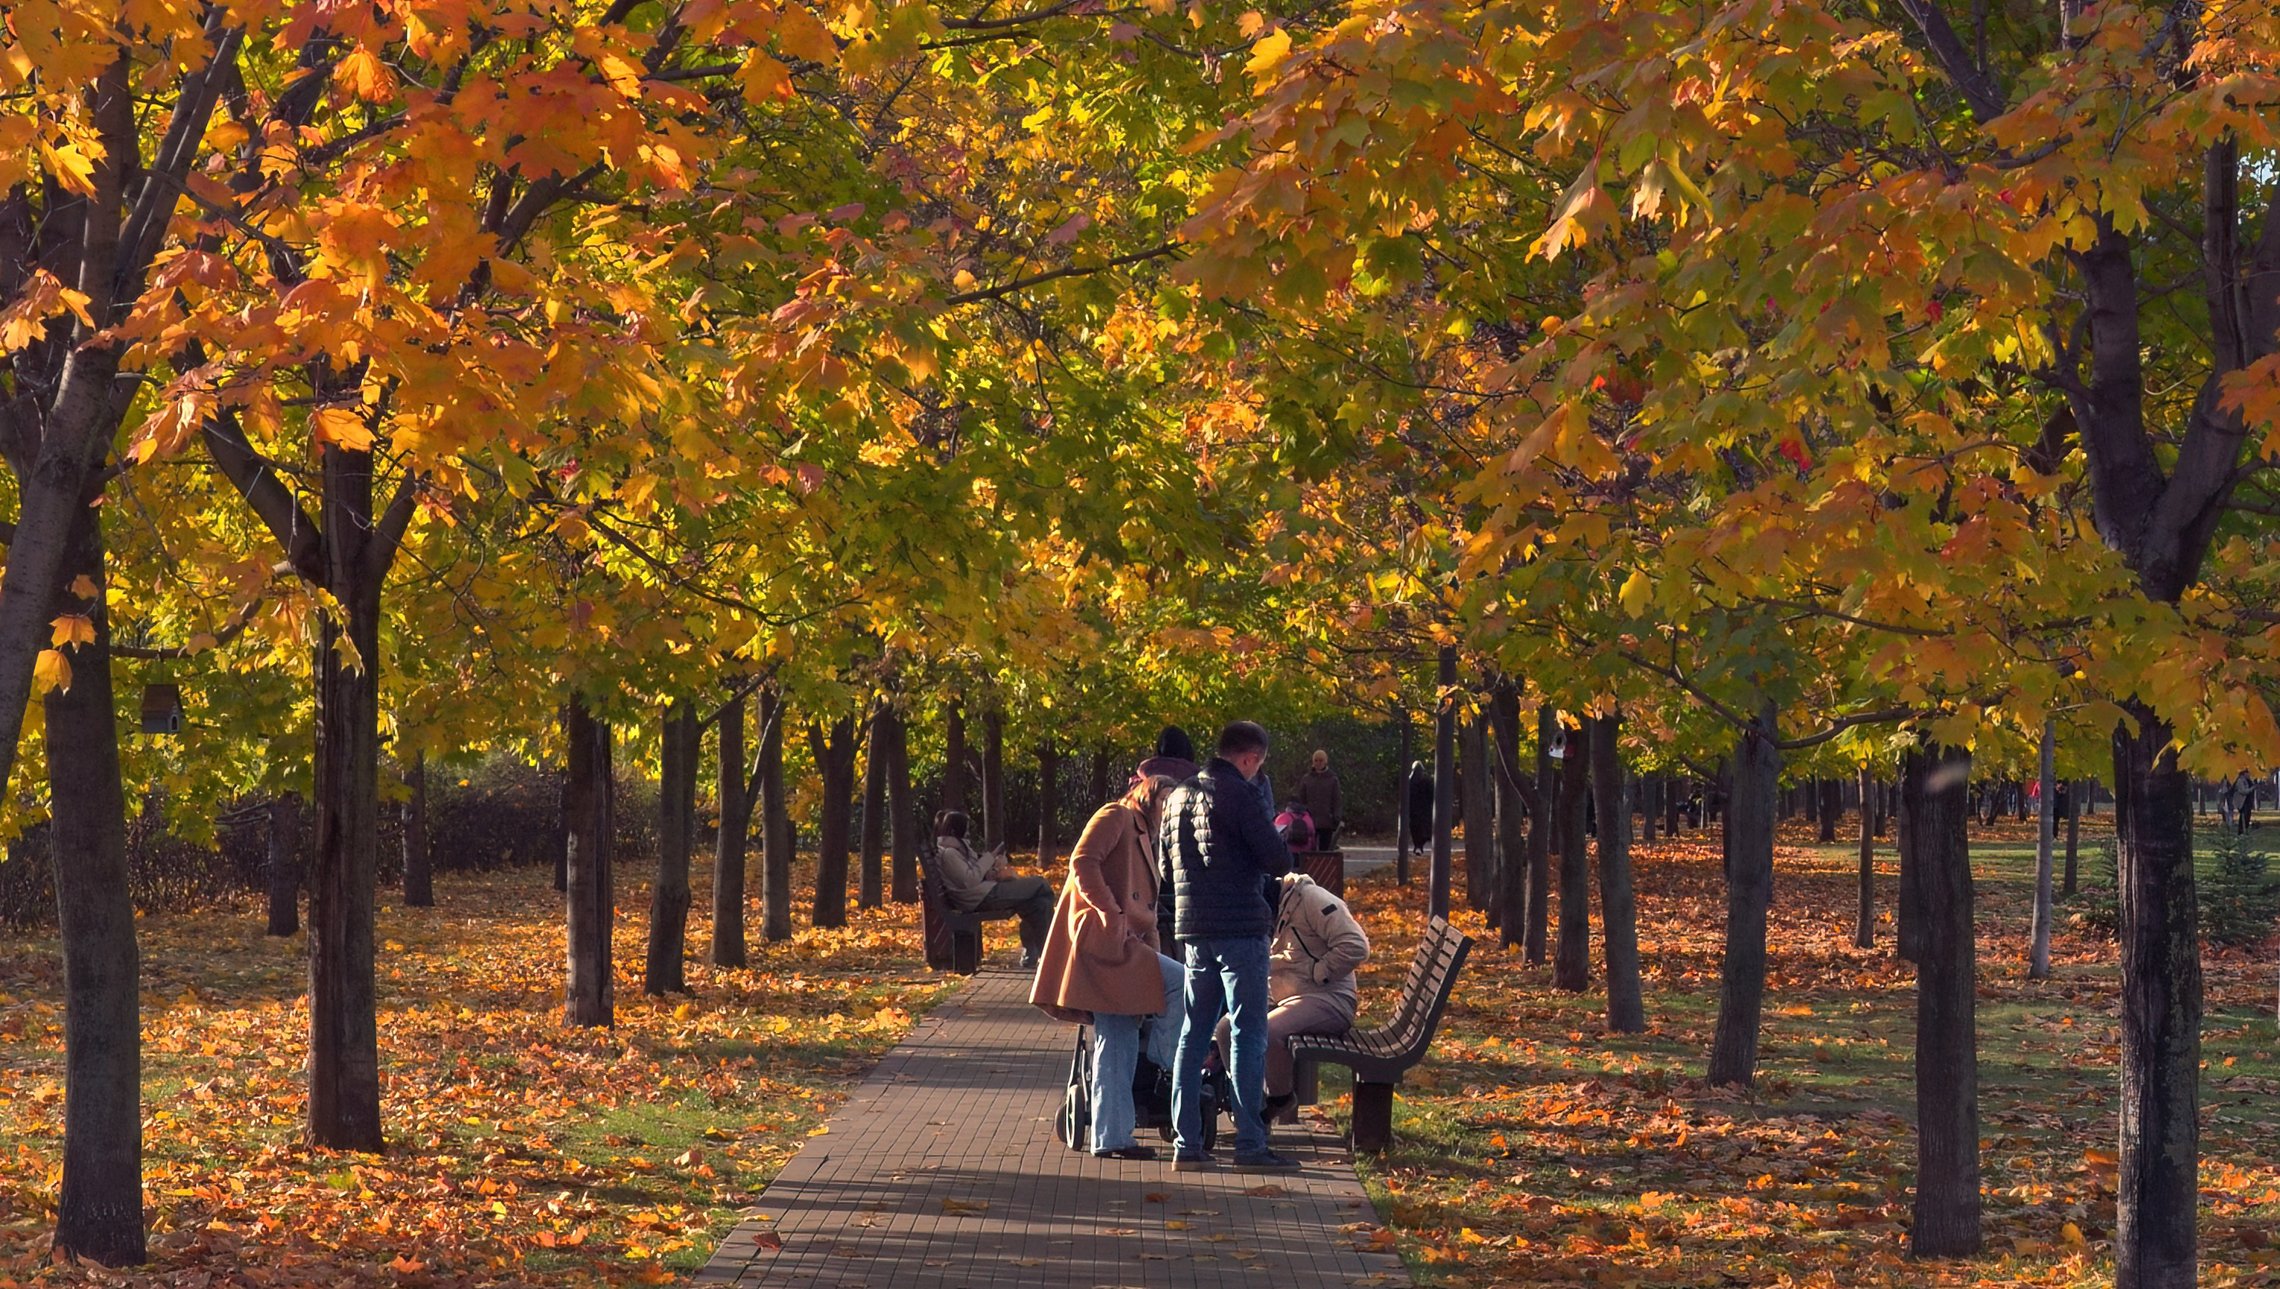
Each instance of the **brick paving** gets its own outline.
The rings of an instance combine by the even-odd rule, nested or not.
[[[1229,1167],[1231,1127],[1223,1131],[1220,1169],[1204,1173],[1172,1172],[1167,1145],[1156,1163],[1103,1160],[1061,1147],[1052,1134],[1076,1032],[1026,1005],[1027,975],[987,970],[921,1020],[790,1162],[696,1278],[696,1284],[848,1289],[1250,1289],[1262,1274],[1278,1289],[1387,1289],[1412,1283],[1399,1259],[1378,1244],[1380,1230],[1342,1140],[1318,1117],[1273,1128],[1274,1147],[1305,1162],[1303,1172],[1280,1176],[1241,1174]]]

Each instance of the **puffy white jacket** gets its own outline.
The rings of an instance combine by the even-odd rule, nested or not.
[[[1341,1003],[1350,1021],[1358,1005],[1358,990],[1354,972],[1370,955],[1370,940],[1343,900],[1325,890],[1304,873],[1294,873],[1281,878],[1282,890],[1270,961],[1270,999],[1275,1002],[1302,996],[1323,997]]]

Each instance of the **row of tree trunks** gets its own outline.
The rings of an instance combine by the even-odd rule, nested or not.
[[[734,968],[748,964],[745,928],[746,855],[752,811],[744,764],[748,700],[740,693],[723,706],[718,717],[716,790],[718,798],[719,823],[716,835],[712,900],[713,930],[709,959],[713,965]]]
[[[1526,795],[1532,789],[1520,777],[1519,687],[1508,678],[1500,680],[1492,692],[1488,713],[1494,748],[1496,829],[1500,858],[1497,871],[1496,920],[1501,946],[1525,948],[1527,924],[1527,879],[1532,832],[1542,832],[1540,805],[1532,809]]]
[[[1921,918],[1915,1058],[1918,1150],[1918,1170],[1909,1247],[1918,1257],[1951,1257],[1977,1253],[1982,1246],[1975,1009],[1976,988],[1973,889],[1967,842],[1969,751],[1929,743],[1904,755],[1901,781],[1902,843],[1907,852],[1904,873],[1916,889]]]
[[[1558,933],[1553,963],[1553,987],[1564,991],[1580,992],[1588,988],[1590,948],[1589,897],[1591,869],[1586,828],[1590,777],[1592,725],[1587,721],[1567,731],[1554,813],[1560,856]],[[1601,837],[1614,831],[1602,815]]]
[[[880,908],[884,898],[882,860],[885,848],[886,814],[886,763],[880,752],[879,721],[884,708],[883,704],[874,707],[870,720],[869,755],[865,758],[862,815],[859,845],[857,899],[860,908]]]
[[[984,710],[983,718],[982,780],[983,830],[986,849],[997,850],[1008,846],[1009,834],[1006,806],[1004,755],[1004,719],[1002,710],[993,704]]]
[[[1636,905],[1629,844],[1630,791],[1619,748],[1620,714],[1611,714],[1589,721],[1590,777],[1595,788],[1598,820],[1598,872],[1605,965],[1607,972],[1607,1024],[1616,1033],[1642,1033],[1645,1024],[1636,923]]]
[[[1553,806],[1558,790],[1552,748],[1559,726],[1556,712],[1548,702],[1538,706],[1536,725],[1535,782],[1537,786],[1536,811],[1537,823],[1531,828],[1527,861],[1523,954],[1526,964],[1543,965],[1548,959],[1551,898],[1551,852],[1558,829],[1558,818]]]
[[[1875,783],[1870,767],[1863,765],[1857,775],[1862,804],[1859,823],[1856,922],[1854,940],[1856,947],[1865,949],[1874,947],[1875,835],[1874,813],[1869,806]]]
[[[2030,935],[2029,978],[2035,980],[2046,979],[2050,976],[2054,886],[2055,799],[2057,794],[2055,775],[2055,721],[2046,717],[2040,739],[2037,805],[2038,835],[2035,886]]]
[[[946,705],[945,714],[946,752],[939,809],[970,813],[970,802],[967,733],[963,702],[953,697]]]
[[[1414,731],[1407,709],[1396,702],[1393,709],[1398,728],[1398,760],[1401,791],[1397,793],[1396,824],[1396,880],[1398,885],[1407,886],[1410,880],[1410,859],[1412,851],[1424,844],[1424,839],[1413,837],[1408,806],[1408,777],[1413,765]]]
[[[427,821],[428,778],[424,753],[419,753],[405,770],[406,798],[403,808],[401,845],[403,862],[402,887],[406,907],[433,907],[435,902],[432,877],[432,859]]]
[[[1450,915],[1452,848],[1456,800],[1455,787],[1457,730],[1458,718],[1456,708],[1457,656],[1454,645],[1443,645],[1439,652],[1437,672],[1439,690],[1436,705],[1434,783],[1435,805],[1431,856],[1428,875],[1428,917],[1446,917]]]
[[[692,899],[690,875],[694,836],[696,785],[701,763],[701,724],[691,704],[685,699],[671,702],[664,717],[661,738],[657,876],[653,884],[649,935],[645,965],[644,991],[652,996],[687,991],[685,968],[686,928]]]
[[[568,870],[566,1019],[568,1024],[587,1028],[614,1024],[614,986],[611,942],[614,919],[614,786],[610,726],[591,711],[584,695],[574,693],[565,709],[567,862]]]
[[[1837,840],[1837,827],[1843,812],[1842,786],[1841,781],[1833,778],[1818,780],[1818,841],[1824,844],[1833,843]]]
[[[850,845],[855,770],[858,751],[857,724],[852,714],[837,718],[827,729],[810,728],[811,751],[820,772],[822,799],[819,815],[818,850],[812,922],[816,927],[841,927],[847,925]]]
[[[1460,770],[1461,812],[1465,831],[1466,899],[1472,909],[1491,912],[1490,923],[1495,924],[1491,897],[1499,861],[1494,835],[1492,789],[1493,780],[1488,761],[1488,720],[1486,712],[1476,712],[1460,722]]]
[[[887,769],[886,791],[892,840],[891,891],[894,903],[915,903],[919,897],[917,810],[909,774],[907,723],[890,705],[881,707],[876,754],[885,758]]]
[[[762,690],[760,709],[761,725],[757,781],[762,840],[761,940],[771,943],[787,940],[793,935],[792,908],[792,866],[796,840],[790,816],[787,784],[784,772],[783,749],[789,708],[781,693],[771,688]]]
[[[1040,782],[1039,811],[1039,830],[1037,842],[1037,861],[1040,867],[1050,866],[1058,856],[1057,819],[1058,785],[1060,756],[1058,746],[1047,738],[1038,744],[1037,751]]]

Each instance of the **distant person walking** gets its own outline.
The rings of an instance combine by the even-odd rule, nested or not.
[[[1421,850],[1430,849],[1434,825],[1436,791],[1434,777],[1423,761],[1414,761],[1408,773],[1405,786],[1405,804],[1411,847]]]
[[[1229,1073],[1233,1087],[1236,1169],[1249,1172],[1289,1171],[1300,1165],[1269,1149],[1263,1110],[1269,1003],[1269,951],[1277,912],[1269,903],[1269,882],[1291,871],[1291,854],[1250,785],[1266,759],[1269,737],[1256,723],[1238,721],[1223,729],[1211,764],[1172,793],[1165,806],[1158,845],[1173,858],[1176,934],[1185,955],[1184,1019],[1174,1064],[1175,1170],[1209,1169],[1217,1162],[1202,1147],[1201,1097],[1203,1068],[1222,1012],[1231,1017]]]
[[[2252,826],[2252,816],[2257,798],[2257,782],[2245,769],[2239,772],[2232,785],[2234,824],[2236,831],[2245,835]]]
[[[1330,768],[1327,750],[1317,749],[1311,754],[1309,771],[1299,779],[1292,798],[1311,818],[1314,829],[1313,849],[1327,851],[1336,849],[1336,835],[1343,823],[1342,785],[1336,772]]]

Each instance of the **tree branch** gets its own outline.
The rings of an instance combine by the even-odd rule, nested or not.
[[[1066,266],[991,287],[978,289],[948,297],[944,303],[953,306],[992,301],[1059,279],[1095,273],[1159,258],[1178,255],[1184,246],[1174,241],[1145,250],[1114,257],[1096,264]]]

